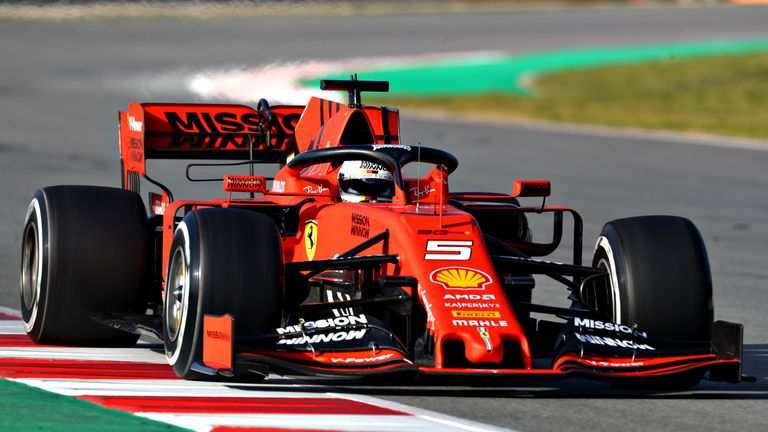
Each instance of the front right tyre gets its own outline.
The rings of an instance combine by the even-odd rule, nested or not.
[[[207,208],[194,211],[186,215],[177,228],[171,245],[164,297],[163,330],[166,355],[175,373],[180,377],[190,379],[207,379],[213,377],[200,372],[202,364],[203,319],[206,314],[218,316],[230,313],[234,319],[234,343],[264,330],[279,327],[282,319],[283,299],[283,259],[280,235],[272,219],[262,214],[238,209]],[[235,369],[236,376],[247,372]]]

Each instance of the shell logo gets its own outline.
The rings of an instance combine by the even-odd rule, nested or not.
[[[462,267],[448,267],[434,270],[430,276],[430,281],[442,284],[445,289],[478,290],[484,290],[485,285],[492,281],[491,277],[480,270]]]

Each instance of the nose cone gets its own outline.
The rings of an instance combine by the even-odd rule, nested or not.
[[[463,335],[462,339],[464,343],[465,351],[465,356],[467,360],[473,363],[500,363],[504,358],[504,347],[502,341],[498,335],[490,333],[487,327],[477,327],[474,335],[470,332]]]

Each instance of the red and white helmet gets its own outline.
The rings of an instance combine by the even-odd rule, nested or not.
[[[383,166],[373,162],[358,160],[353,161],[344,161],[339,170],[338,181],[341,200],[345,202],[354,202],[391,201],[394,193],[394,183],[392,173]]]

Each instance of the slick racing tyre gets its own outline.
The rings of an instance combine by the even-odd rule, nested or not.
[[[598,239],[593,259],[593,266],[609,273],[609,284],[606,288],[603,300],[608,316],[615,322],[628,325],[637,324],[639,328],[657,337],[682,341],[709,341],[713,318],[712,285],[707,255],[701,235],[691,221],[684,218],[668,216],[646,216],[615,220],[605,225]]]
[[[669,216],[642,216],[611,221],[605,225],[597,241],[593,259],[593,267],[606,271],[609,276],[607,283],[597,285],[589,303],[613,322],[631,326],[635,324],[643,331],[654,337],[683,344],[693,342],[709,343],[713,318],[712,285],[708,259],[703,241],[699,232],[692,222],[685,218]],[[697,384],[703,373],[698,372],[673,379],[641,382],[654,387],[686,387]]]
[[[146,212],[141,198],[134,192],[111,188],[88,186],[57,186],[39,189],[28,207],[22,239],[20,288],[21,292],[21,311],[26,331],[33,340],[40,343],[125,346],[134,344],[139,336],[113,329],[94,321],[93,317],[108,313],[142,313],[141,291],[147,280],[148,233]]]
[[[219,316],[227,313],[233,315],[236,341],[251,336],[260,331],[281,326],[283,295],[283,260],[280,236],[272,219],[262,214],[236,209],[209,208],[194,211],[186,215],[176,230],[171,247],[165,290],[163,328],[166,355],[175,373],[180,377],[190,379],[210,379],[216,377],[204,373],[202,360],[203,318],[206,314]],[[244,371],[234,370],[234,375],[241,375]]]

